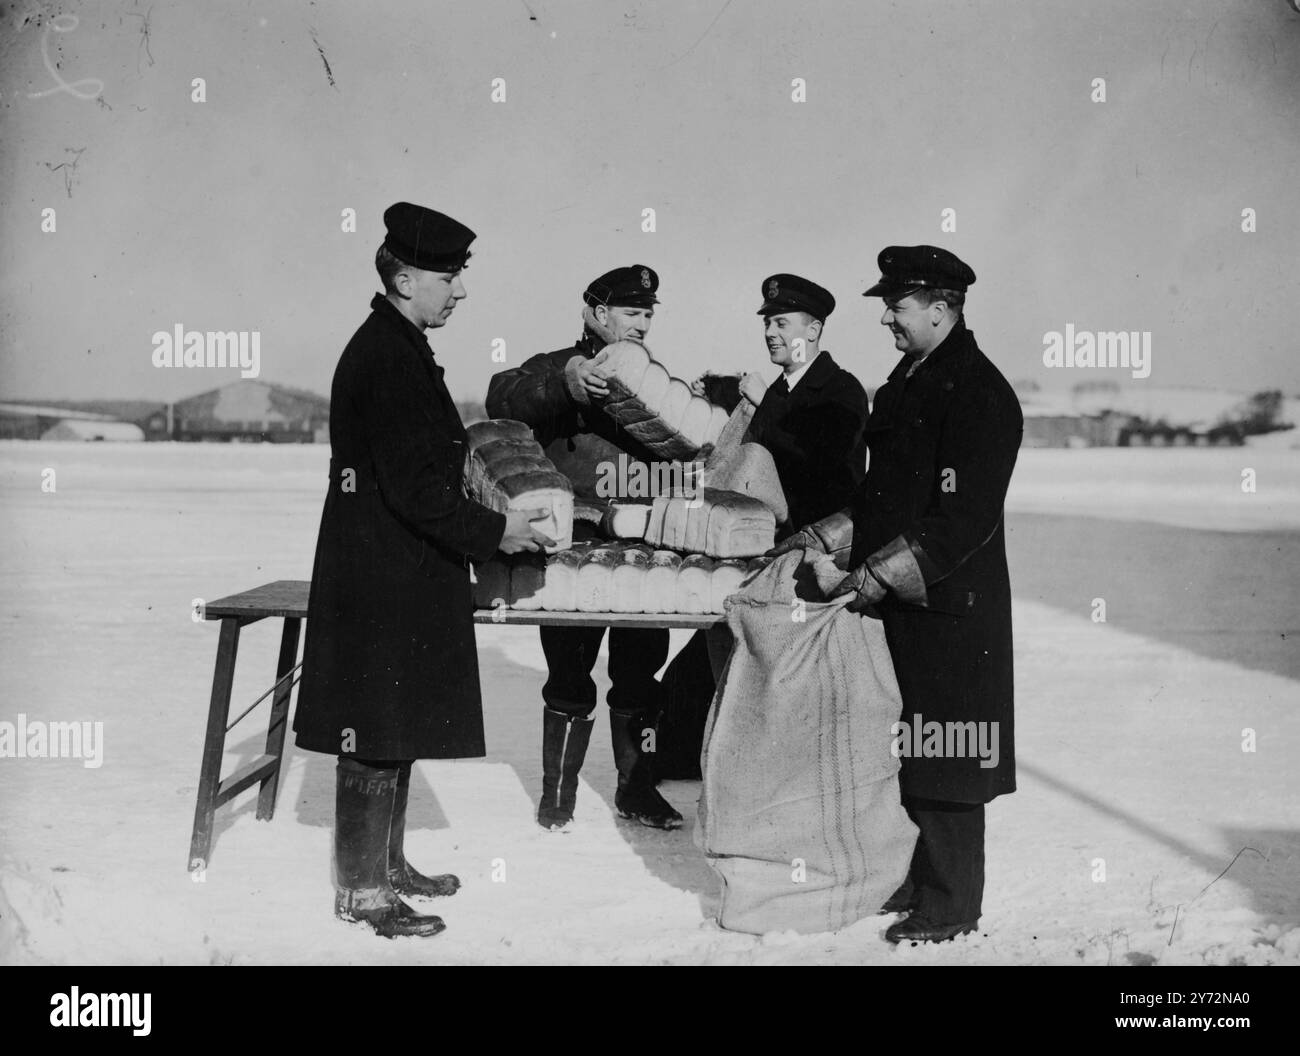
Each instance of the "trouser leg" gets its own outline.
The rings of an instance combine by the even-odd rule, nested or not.
[[[573,717],[587,717],[594,711],[597,700],[597,691],[592,675],[605,629],[601,627],[563,627],[541,626],[540,631],[541,644],[547,661],[548,675],[542,693],[546,705],[558,712]]]
[[[903,797],[903,805],[919,830],[909,876],[914,886],[915,913],[937,924],[952,924],[978,921],[981,914],[984,879],[985,805]]]
[[[701,776],[700,759],[704,729],[716,687],[716,681],[711,667],[706,629],[697,630],[667,667],[661,681],[663,704],[655,746],[655,776],[657,780],[672,779],[698,780]]]
[[[720,683],[734,644],[734,636],[726,622],[720,622],[708,628],[706,632],[709,660],[715,683]]]
[[[669,631],[665,628],[642,629],[610,628],[609,669],[611,685],[608,697],[609,706],[614,710],[644,714],[648,717],[656,718],[661,708],[661,687],[655,675],[667,660],[670,641]]]
[[[653,767],[659,717],[663,707],[663,690],[655,675],[667,660],[670,637],[667,629],[617,629],[611,629],[609,667],[611,686],[608,698],[610,709],[611,742],[618,778],[615,804],[620,816],[654,827],[675,828],[681,825],[682,817],[655,789]]]

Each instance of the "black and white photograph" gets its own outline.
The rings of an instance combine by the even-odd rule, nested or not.
[[[0,23],[0,964],[53,967],[50,1027],[148,1029],[146,1006],[117,1004],[64,970],[78,966],[521,965],[1264,967],[1300,964],[1300,347],[1300,5],[1294,0],[258,0],[5,0]],[[1249,1035],[1254,973],[1231,973],[1214,1007],[1167,992],[1104,1015],[1117,1033],[1155,1027]]]

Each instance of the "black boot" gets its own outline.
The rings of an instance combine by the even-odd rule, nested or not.
[[[391,885],[397,894],[404,896],[433,897],[453,895],[459,888],[460,882],[457,876],[450,874],[426,876],[410,866],[404,855],[404,842],[406,813],[412,764],[406,761],[399,769],[398,782],[395,795],[388,847],[388,877]]]
[[[885,933],[885,940],[896,945],[903,942],[920,943],[938,943],[952,940],[958,936],[974,932],[978,925],[978,920],[949,924],[936,923],[918,912],[913,912],[906,918],[890,926]]]
[[[573,717],[544,706],[543,741],[543,789],[536,820],[544,829],[561,829],[573,819],[579,772],[584,761],[593,724],[591,717]]]
[[[340,757],[337,768],[335,842],[335,915],[345,921],[365,924],[384,937],[436,935],[446,928],[440,917],[420,915],[400,899],[389,883],[387,872],[388,845],[399,767],[372,767],[358,761]]]
[[[682,825],[682,817],[655,789],[650,755],[642,753],[642,740],[646,730],[653,726],[636,713],[611,710],[610,715],[612,745],[618,776],[615,805],[620,817],[635,820],[646,826],[664,829],[676,829]]]

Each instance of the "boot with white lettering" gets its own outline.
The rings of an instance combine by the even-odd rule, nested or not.
[[[593,723],[591,717],[572,717],[549,707],[544,707],[543,736],[543,789],[536,820],[544,828],[552,830],[562,829],[572,821],[575,806],[579,772],[584,762]]]
[[[336,889],[335,916],[347,922],[365,924],[382,937],[433,936],[446,929],[442,918],[420,914],[400,899],[390,884],[387,871],[389,838],[399,771],[398,766],[371,766],[353,759],[340,757],[337,765],[334,880]]]
[[[654,785],[651,756],[642,752],[642,741],[647,730],[652,730],[654,726],[638,713],[619,711],[610,708],[611,739],[618,776],[615,806],[620,817],[637,821],[646,826],[669,830],[681,828],[683,817],[663,798]]]
[[[404,762],[399,769],[398,782],[395,795],[388,849],[388,877],[391,885],[398,895],[409,897],[441,897],[453,895],[460,887],[459,878],[453,874],[425,875],[412,868],[404,855],[404,842],[406,817],[412,762]]]

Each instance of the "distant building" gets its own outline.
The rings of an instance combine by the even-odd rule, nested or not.
[[[144,439],[143,429],[132,423],[123,421],[113,415],[93,412],[67,407],[28,403],[0,403],[0,439],[54,440],[59,441],[86,441],[105,440],[138,442]]]
[[[1056,448],[1114,446],[1118,445],[1122,427],[1128,422],[1128,416],[1107,413],[1085,414],[1076,409],[1070,396],[1063,394],[1043,393],[1035,383],[1016,383],[1024,417],[1023,447],[1051,447]]]
[[[226,385],[177,402],[172,407],[171,438],[184,441],[296,442],[301,443],[328,441],[329,400],[313,393],[253,379],[241,379]],[[144,425],[152,435],[155,425],[161,424],[166,434],[165,412],[158,413]]]
[[[1023,447],[1089,447],[1116,446],[1119,442],[1122,426],[1127,419],[1120,416],[1110,415],[1051,414],[1035,412],[1025,408]]]
[[[111,441],[142,442],[145,438],[143,430],[134,423],[115,421],[92,421],[81,419],[62,419],[41,434],[40,440],[69,441]]]

